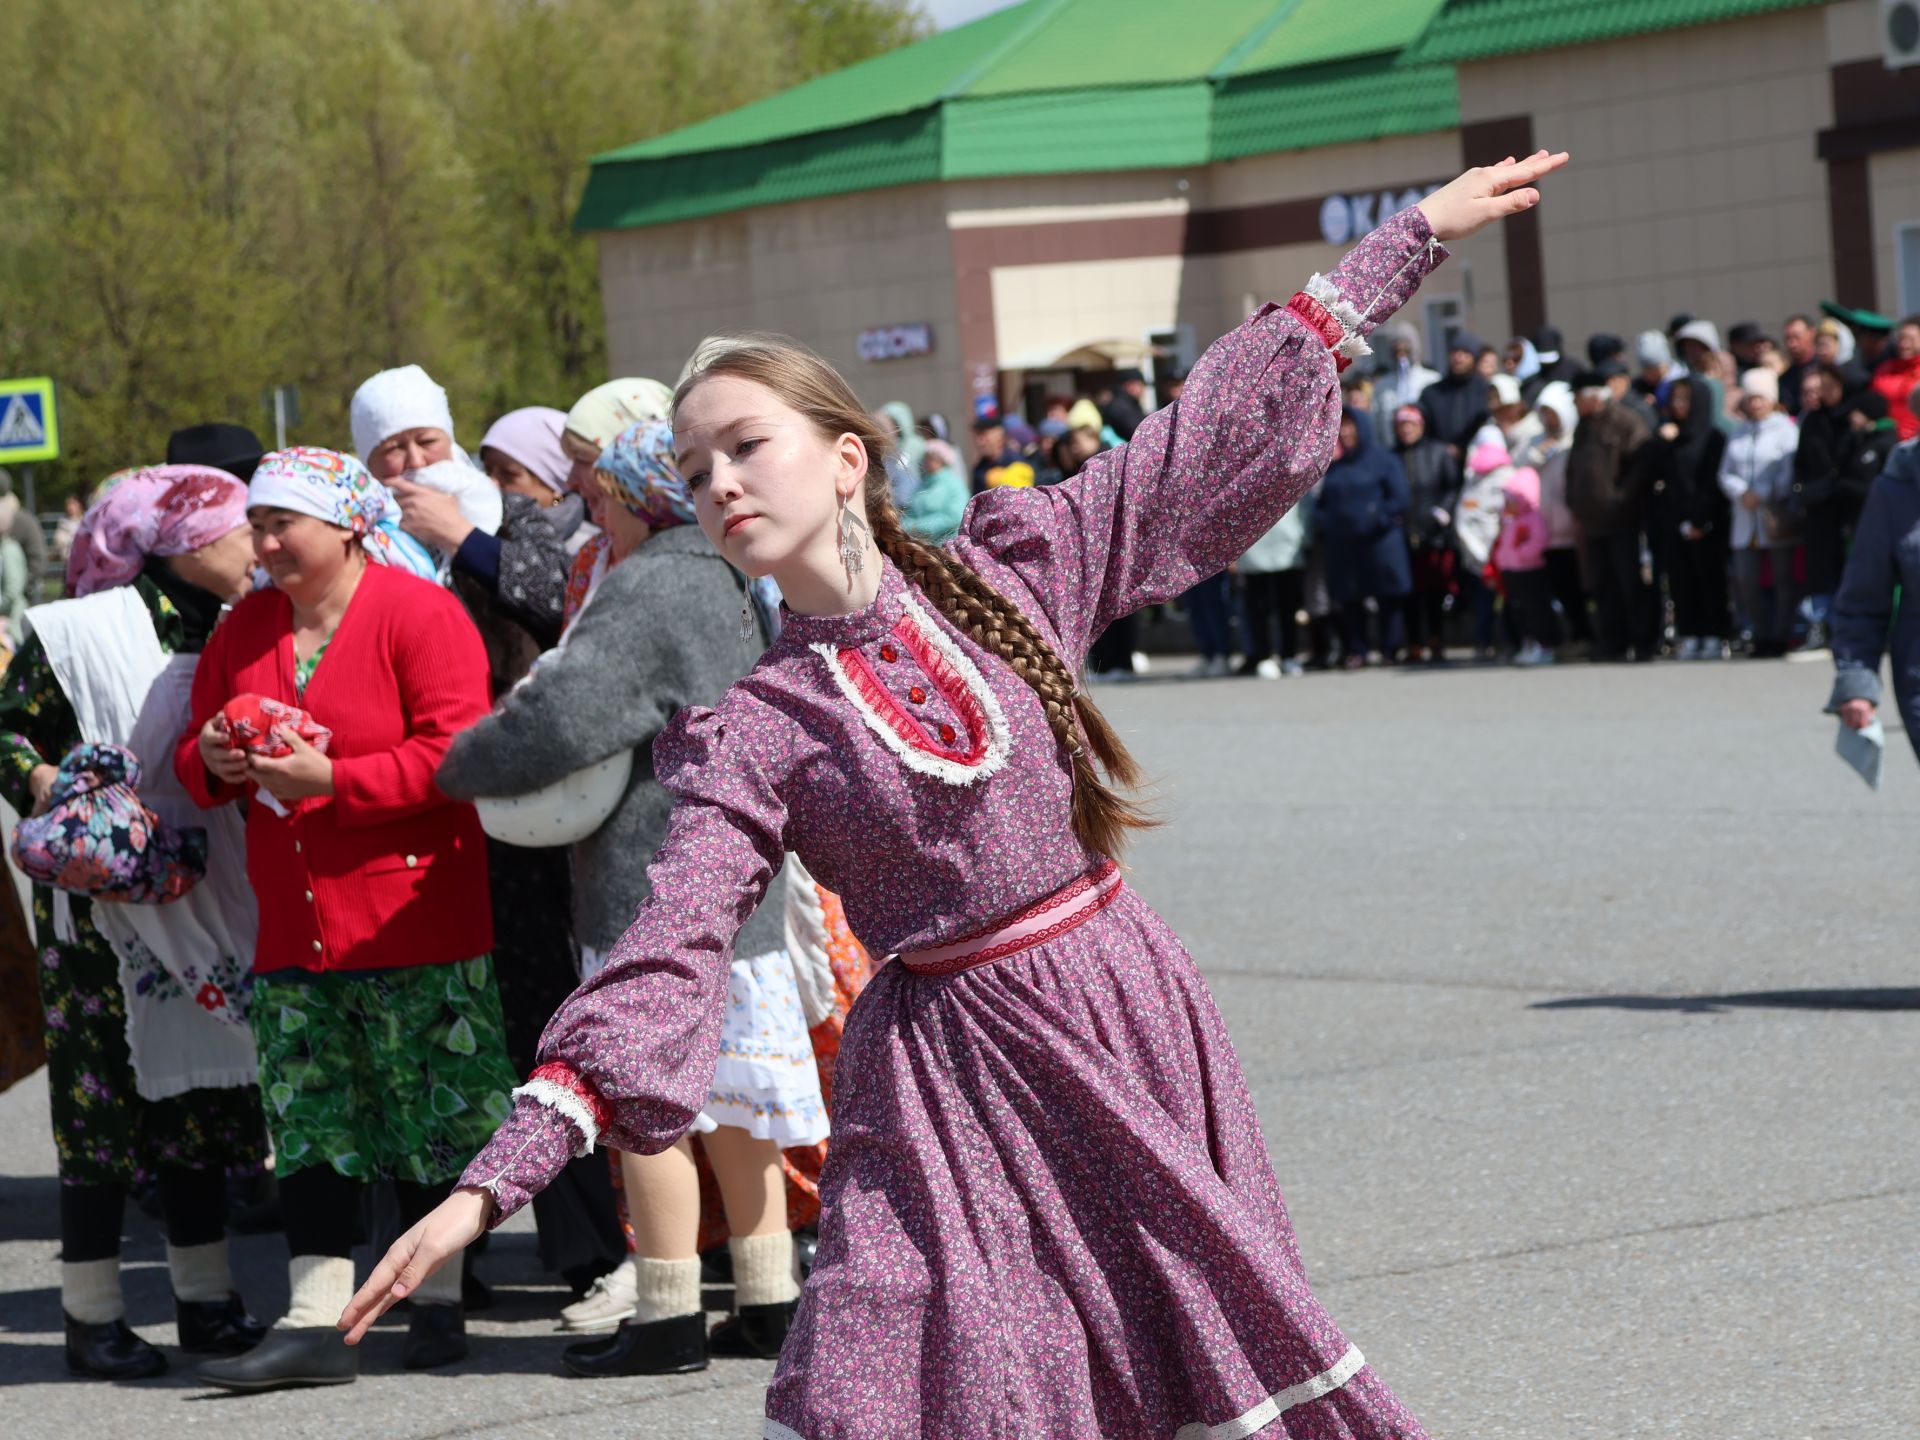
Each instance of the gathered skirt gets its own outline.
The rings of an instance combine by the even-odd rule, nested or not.
[[[1425,1434],[1330,1320],[1311,1293],[1246,1084],[1216,1007],[1191,958],[1151,908],[1126,889],[1078,928],[993,963],[947,976],[916,975],[895,961],[876,974],[850,1015],[842,1042],[818,1256],[767,1399],[768,1440],[1336,1440],[1419,1440]]]

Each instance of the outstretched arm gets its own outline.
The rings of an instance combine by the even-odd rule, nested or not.
[[[1538,203],[1530,183],[1565,164],[1566,156],[1542,154],[1470,172],[1386,222],[1352,250],[1330,276],[1316,276],[1284,307],[1271,305],[1209,348],[1190,374],[1181,399],[1146,418],[1128,444],[1094,457],[1074,479],[1046,489],[996,492],[974,500],[955,548],[964,559],[1011,571],[1039,604],[1073,666],[1112,619],[1173,596],[1229,565],[1325,473],[1340,418],[1337,372],[1368,349],[1364,338],[1405,302],[1445,253],[1440,244]]]
[[[602,1142],[634,1153],[658,1153],[684,1133],[707,1102],[716,1065],[734,935],[760,902],[783,857],[784,805],[725,706],[684,712],[654,744],[657,774],[678,799],[664,840],[648,870],[653,892],[603,969],[563,1003],[543,1033],[536,1072],[514,1095],[514,1110],[463,1175],[454,1196],[396,1242],[340,1319],[353,1344],[381,1314],[477,1235],[521,1208],[573,1158]]]

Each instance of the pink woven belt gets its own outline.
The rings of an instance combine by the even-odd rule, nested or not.
[[[1041,900],[1010,919],[941,946],[899,954],[898,961],[916,975],[947,975],[984,965],[1037,946],[1073,930],[1110,904],[1122,889],[1120,866],[1109,859],[1104,865]]]

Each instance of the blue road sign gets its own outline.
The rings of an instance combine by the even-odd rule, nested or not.
[[[46,377],[21,379],[0,380],[0,463],[29,463],[56,459],[60,453],[54,382]]]

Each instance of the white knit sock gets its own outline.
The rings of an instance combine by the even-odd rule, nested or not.
[[[658,1260],[636,1255],[633,1259],[637,1285],[636,1323],[645,1323],[703,1313],[701,1290],[701,1267],[698,1259],[678,1260]]]
[[[123,1318],[125,1312],[120,1280],[120,1258],[115,1256],[103,1259],[62,1265],[62,1302],[65,1313],[74,1320],[86,1324],[102,1324]]]
[[[463,1252],[451,1257],[413,1291],[409,1298],[420,1304],[460,1304],[462,1299],[465,1256]]]
[[[205,1244],[185,1247],[166,1246],[167,1261],[174,1295],[178,1300],[193,1303],[224,1302],[233,1291],[225,1238]]]
[[[291,1257],[289,1269],[291,1295],[287,1313],[274,1328],[285,1330],[335,1326],[355,1290],[353,1261],[345,1257],[304,1255]]]
[[[733,1263],[736,1306],[776,1304],[794,1300],[800,1293],[793,1273],[795,1252],[790,1231],[781,1230],[770,1234],[732,1238],[729,1242]]]

